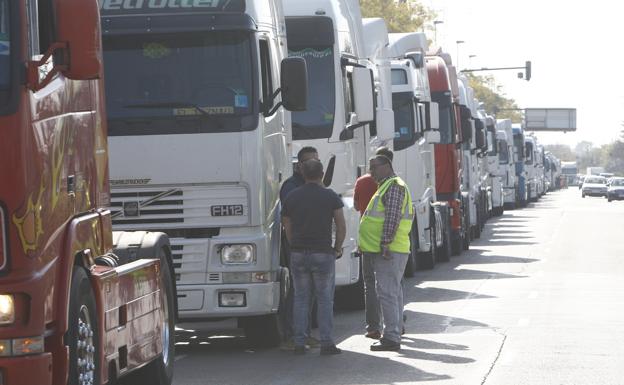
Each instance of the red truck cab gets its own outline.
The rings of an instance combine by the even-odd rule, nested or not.
[[[132,257],[128,257],[129,234],[112,234],[109,206],[108,160],[98,0],[0,0],[0,385],[103,384],[130,373],[156,384],[170,384],[172,374],[175,295],[166,237],[152,233],[134,234],[142,238]],[[140,258],[151,252],[152,259]],[[117,245],[119,256],[112,253]],[[142,247],[149,241],[153,247]]]
[[[436,54],[426,58],[432,100],[439,105],[439,114],[441,142],[435,146],[436,190],[438,200],[448,202],[451,208],[452,248],[453,254],[457,255],[466,248],[465,235],[466,225],[462,205],[461,180],[461,158],[458,151],[458,145],[461,141],[461,134],[458,123],[458,116],[459,112],[454,90],[457,86],[453,87],[453,77],[450,71],[455,69],[449,67],[441,56]]]

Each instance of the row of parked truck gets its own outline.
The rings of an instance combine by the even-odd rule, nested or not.
[[[265,346],[280,343],[283,304],[290,289],[288,262],[282,249],[280,184],[293,173],[293,157],[303,146],[315,146],[326,169],[325,184],[344,200],[348,230],[342,258],[336,261],[337,295],[346,306],[363,307],[361,260],[356,248],[359,216],[352,203],[355,180],[366,172],[367,160],[380,145],[394,150],[394,169],[409,185],[416,212],[407,277],[463,252],[480,234],[487,219],[520,206],[559,186],[561,163],[518,126],[485,113],[466,76],[458,73],[448,52],[430,47],[424,33],[389,33],[384,19],[362,17],[358,0],[0,0],[0,177],[0,382],[7,384],[98,384],[134,373],[144,382],[170,384],[172,376],[174,322],[235,318],[252,343]]]
[[[288,289],[288,263],[281,252],[279,185],[292,173],[292,158],[303,146],[315,146],[326,168],[325,184],[341,195],[346,207],[347,234],[343,255],[336,263],[337,297],[353,307],[363,306],[361,263],[356,244],[359,216],[353,205],[354,180],[366,172],[367,159],[382,145],[395,150],[394,170],[409,184],[415,206],[412,251],[405,275],[410,276],[468,248],[491,215],[501,215],[506,207],[521,206],[545,193],[560,167],[555,159],[546,155],[534,136],[525,135],[521,128],[487,114],[475,97],[467,77],[458,73],[448,53],[429,47],[425,33],[389,33],[384,19],[362,17],[358,0],[325,0],[135,1],[105,0],[101,4],[111,171],[113,226],[121,230],[158,230],[169,234],[177,285],[179,318],[185,321],[235,316],[251,341],[258,344],[277,344],[280,337],[280,308]]]

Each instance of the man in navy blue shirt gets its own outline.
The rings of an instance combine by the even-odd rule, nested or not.
[[[335,284],[335,259],[341,257],[346,230],[342,199],[332,190],[323,186],[323,167],[320,161],[312,159],[303,163],[301,169],[305,181],[304,185],[292,191],[284,201],[283,214],[284,227],[291,247],[291,268],[295,293],[294,308],[295,332],[295,354],[305,354],[306,334],[309,324],[309,308],[311,295],[314,291],[318,304],[318,320],[321,344],[321,355],[340,354],[341,350],[336,347],[332,337],[333,321],[333,304]],[[335,241],[332,245],[332,222],[336,227]]]
[[[297,162],[294,168],[294,174],[283,183],[280,192],[280,201],[283,206],[289,194],[295,189],[304,185],[305,181],[301,171],[302,166],[305,161],[312,159],[319,160],[318,151],[313,147],[307,146],[300,149],[297,155]],[[284,316],[285,325],[284,332],[285,341],[281,346],[282,350],[294,350],[294,330],[293,307],[294,296],[292,286],[285,303]],[[290,249],[287,238],[283,232],[282,237],[282,252],[285,260],[281,262],[290,267]],[[321,343],[311,335],[311,321],[308,325],[306,345],[313,347],[318,347]],[[314,298],[311,299],[311,304],[314,304]]]

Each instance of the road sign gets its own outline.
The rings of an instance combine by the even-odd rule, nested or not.
[[[524,110],[524,128],[528,131],[561,131],[565,132],[572,131],[576,131],[576,109],[556,108],[528,108]]]

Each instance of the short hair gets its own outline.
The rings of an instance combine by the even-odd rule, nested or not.
[[[306,180],[317,180],[323,178],[323,165],[321,161],[314,159],[310,159],[302,163],[301,171],[303,175]]]
[[[384,146],[379,148],[378,148],[375,153],[376,155],[380,155],[384,156],[389,159],[389,160],[392,164],[393,160],[393,153],[388,147]]]
[[[305,154],[314,153],[318,153],[317,149],[315,147],[309,146],[307,146],[300,149],[297,155],[298,162],[301,163],[303,162],[303,158]]]
[[[372,160],[379,162],[380,165],[389,164],[392,168],[392,163],[390,159],[386,156],[385,155],[377,154],[370,158],[369,161],[374,161]]]

